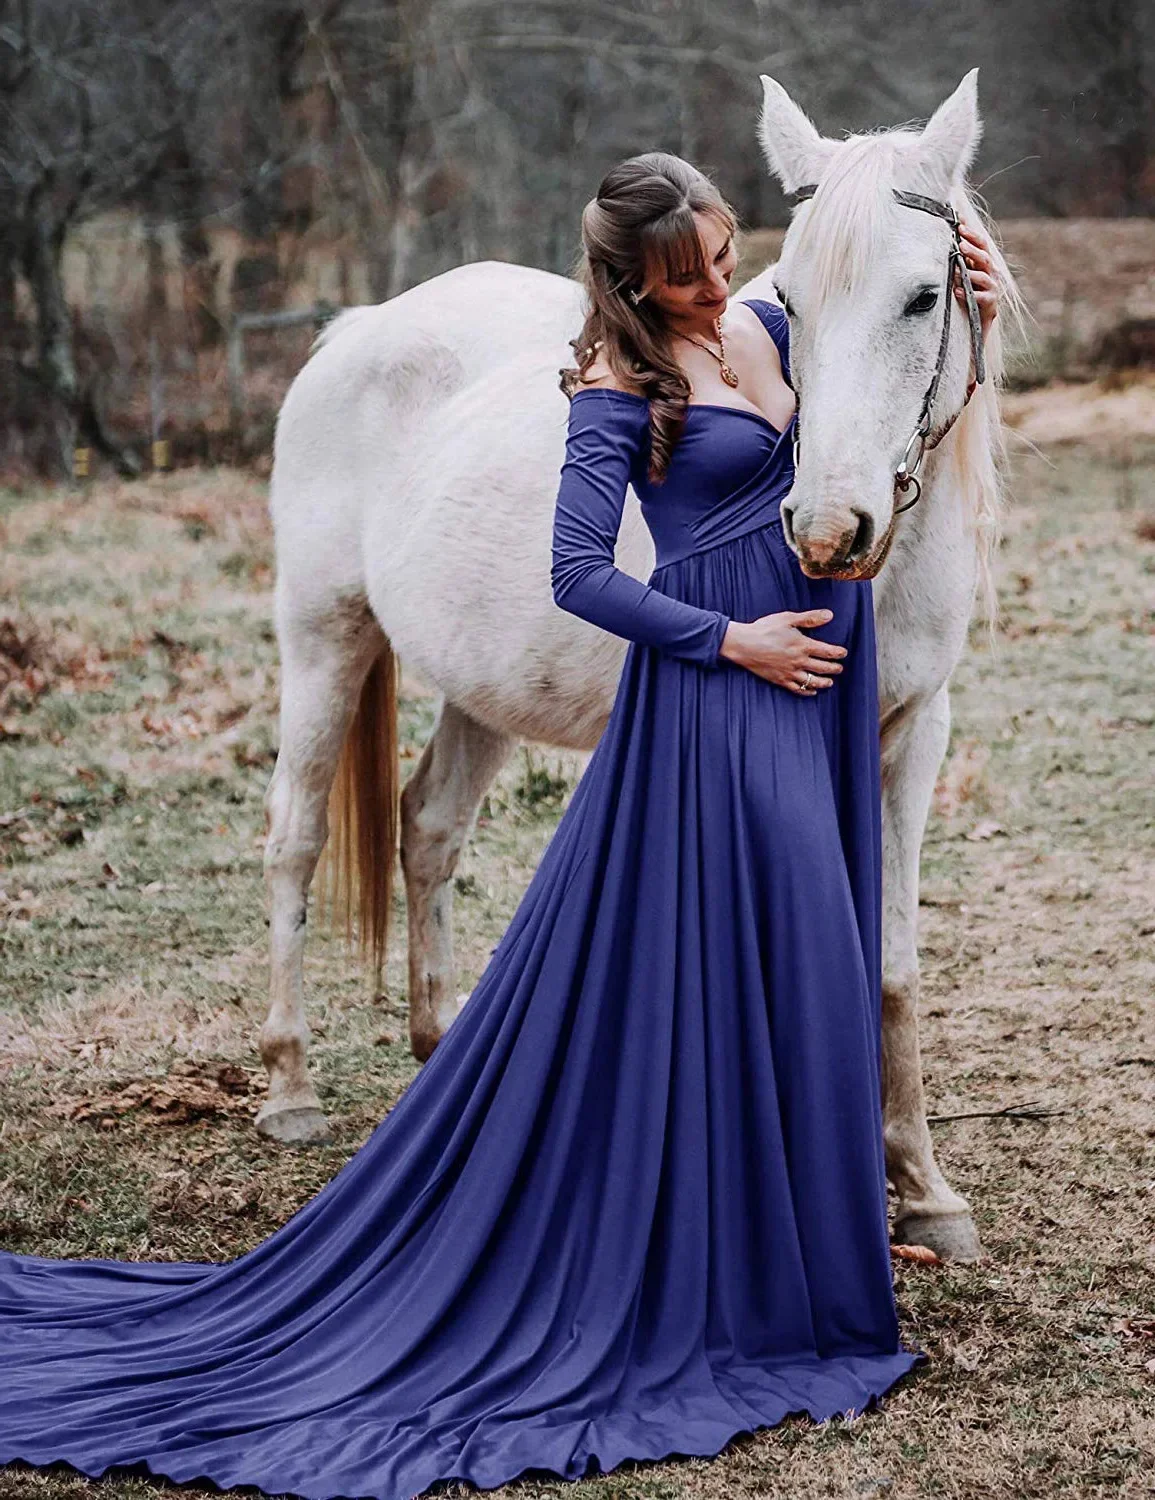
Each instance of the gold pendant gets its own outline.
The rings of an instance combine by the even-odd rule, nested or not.
[[[722,378],[727,385],[732,388],[736,388],[739,383],[739,378],[735,371],[727,364],[722,363],[720,367],[720,373]]]

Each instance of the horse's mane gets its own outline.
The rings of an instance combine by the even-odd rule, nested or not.
[[[892,223],[892,187],[937,196],[939,192],[920,166],[917,151],[922,131],[902,126],[848,137],[824,173],[804,221],[799,224],[793,252],[806,259],[818,298],[848,291],[861,284],[883,250],[884,236]],[[987,380],[976,392],[940,448],[927,456],[927,467],[949,464],[970,520],[976,548],[983,613],[993,640],[998,608],[992,564],[999,543],[1005,507],[1006,447],[998,396],[1005,372],[1003,323],[1008,320],[1021,337],[1027,316],[1022,297],[1001,252],[985,206],[972,190],[961,186],[952,195],[952,205],[960,217],[985,224],[995,245],[995,260],[1004,287],[1000,312],[986,339]]]

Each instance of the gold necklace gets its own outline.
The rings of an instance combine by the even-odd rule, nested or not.
[[[739,376],[728,363],[725,356],[725,346],[719,317],[714,320],[714,328],[721,350],[720,354],[705,344],[676,330],[674,334],[710,354],[720,364],[720,375],[724,382],[731,388],[736,388],[739,383]]]

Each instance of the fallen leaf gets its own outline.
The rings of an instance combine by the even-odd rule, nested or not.
[[[1129,1340],[1155,1340],[1155,1318],[1142,1317],[1138,1318],[1127,1317],[1115,1321],[1112,1325],[1112,1331]]]
[[[943,1265],[943,1260],[931,1249],[925,1246],[892,1243],[890,1248],[892,1257],[898,1259],[926,1265]]]
[[[167,1078],[126,1080],[112,1086],[107,1092],[94,1097],[66,1098],[49,1107],[48,1113],[63,1118],[96,1123],[102,1129],[112,1128],[120,1117],[134,1110],[144,1111],[155,1123],[184,1125],[199,1119],[252,1114],[249,1097],[254,1081],[246,1070],[233,1063],[184,1061],[175,1063]]]

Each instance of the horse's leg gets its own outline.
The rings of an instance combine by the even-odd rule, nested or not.
[[[950,709],[946,686],[899,727],[894,743],[883,748],[883,847],[884,871],[883,958],[883,1105],[888,1175],[899,1197],[894,1231],[897,1242],[927,1246],[944,1257],[966,1261],[981,1255],[981,1245],[967,1202],[949,1187],[936,1162],[927,1121],[918,1030],[919,978],[917,944],[920,848],[937,773],[949,739]]]
[[[401,794],[401,859],[406,887],[408,925],[409,1024],[413,1056],[424,1062],[458,1013],[460,1005],[454,995],[455,973],[452,934],[452,878],[463,846],[473,826],[483,795],[516,743],[516,737],[484,727],[452,703],[444,702],[436,726]]]
[[[303,960],[308,890],[328,831],[328,801],[340,752],[367,672],[384,645],[384,637],[364,600],[347,601],[328,618],[288,619],[278,626],[281,665],[280,745],[273,776],[265,796],[267,837],[264,861],[270,924],[270,1007],[260,1033],[260,1051],[269,1075],[268,1093],[256,1119],[258,1132],[284,1143],[316,1142],[328,1138],[327,1122],[307,1069],[308,1026],[303,995]]]

